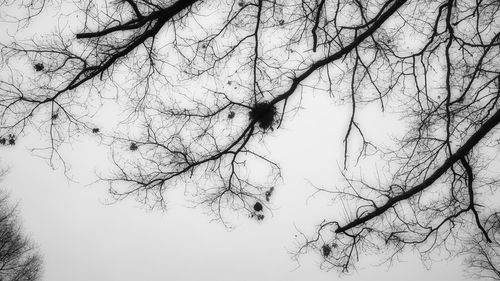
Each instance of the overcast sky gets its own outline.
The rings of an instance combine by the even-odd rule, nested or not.
[[[16,146],[0,146],[0,158],[2,167],[10,167],[0,185],[11,193],[12,200],[19,202],[24,230],[39,247],[43,256],[44,266],[43,281],[164,281],[271,281],[336,280],[361,281],[386,280],[420,281],[465,280],[460,259],[449,261],[436,261],[428,271],[420,261],[417,253],[408,252],[392,265],[383,264],[375,257],[363,257],[358,271],[341,277],[335,271],[327,272],[320,270],[321,257],[318,252],[302,256],[298,263],[291,258],[300,241],[299,230],[309,235],[323,219],[343,219],[345,214],[339,204],[324,196],[310,197],[314,192],[313,184],[320,187],[333,188],[341,182],[339,168],[342,164],[342,142],[346,129],[349,106],[340,106],[330,97],[307,92],[300,111],[294,118],[286,120],[283,127],[266,137],[262,145],[266,147],[270,158],[281,165],[283,180],[275,189],[271,202],[272,213],[266,210],[266,218],[260,223],[241,214],[230,221],[232,228],[226,228],[222,223],[211,221],[212,217],[201,208],[191,208],[180,188],[166,194],[167,208],[165,212],[147,210],[131,199],[110,205],[106,185],[96,181],[96,174],[105,174],[110,168],[109,150],[99,143],[99,136],[85,136],[63,149],[63,157],[70,166],[69,175],[74,181],[69,180],[60,166],[53,170],[44,158],[37,157],[31,150],[41,138],[33,133],[19,137]],[[357,117],[366,136],[375,141],[388,137],[400,125],[393,115],[374,117],[373,112],[359,112]]]
[[[98,137],[86,137],[66,151],[66,160],[72,164],[71,174],[79,183],[69,182],[60,169],[52,170],[44,159],[34,156],[29,150],[36,141],[36,136],[23,136],[15,147],[1,147],[3,165],[11,168],[2,183],[3,188],[10,190],[13,200],[19,201],[25,230],[39,246],[44,258],[44,281],[108,281],[165,280],[186,281],[209,280],[225,281],[286,280],[340,280],[336,272],[320,271],[320,256],[317,252],[302,257],[299,264],[292,260],[290,252],[296,249],[298,229],[308,234],[325,218],[342,218],[341,210],[324,196],[308,198],[314,191],[309,181],[319,186],[332,187],[340,180],[338,167],[341,162],[341,142],[345,129],[346,108],[335,105],[328,97],[316,95],[303,102],[304,109],[264,143],[269,150],[272,159],[282,164],[284,181],[276,189],[272,202],[273,213],[260,223],[241,215],[232,220],[233,229],[229,230],[220,223],[210,221],[211,217],[200,208],[192,209],[183,197],[182,188],[167,194],[168,211],[148,211],[130,199],[110,206],[104,183],[93,183],[96,172],[105,172],[109,160],[104,146],[98,146]],[[341,280],[428,280],[467,280],[463,275],[460,260],[435,262],[431,270],[427,271],[414,253],[409,252],[391,267],[377,265],[374,257],[361,261],[359,270]],[[367,134],[384,136],[397,125],[393,119],[377,119],[372,117],[363,122]],[[318,131],[318,125],[325,128]]]

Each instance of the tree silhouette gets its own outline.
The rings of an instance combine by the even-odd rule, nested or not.
[[[40,255],[29,239],[22,233],[17,212],[16,207],[10,205],[8,201],[8,197],[6,193],[1,190],[0,197],[0,280],[5,281],[15,281],[13,280],[27,281],[40,280],[42,262]]]
[[[294,126],[290,116],[298,109],[299,98],[310,98],[310,92],[322,92],[351,108],[343,141],[345,186],[332,189],[318,188],[318,192],[349,202],[356,210],[346,218],[326,217],[313,235],[307,236],[298,254],[314,248],[322,255],[326,269],[350,270],[362,251],[386,253],[389,260],[407,248],[418,250],[424,260],[430,260],[436,248],[454,253],[464,250],[460,244],[471,236],[482,237],[481,243],[490,243],[492,238],[485,226],[486,219],[496,212],[494,204],[482,205],[483,200],[495,193],[498,176],[493,170],[497,162],[500,84],[499,33],[500,5],[497,0],[452,0],[430,1],[389,0],[328,0],[148,1],[144,0],[102,1],[82,1],[78,4],[64,5],[57,21],[59,30],[51,35],[30,37],[30,29],[43,14],[54,10],[50,1],[24,0],[18,10],[17,25],[21,30],[2,44],[3,73],[0,86],[1,130],[6,134],[19,135],[31,126],[48,134],[50,160],[59,157],[58,148],[80,133],[95,133],[94,114],[108,99],[116,100],[127,114],[122,130],[99,131],[100,136],[114,145],[113,159],[116,173],[103,179],[109,182],[111,192],[118,200],[131,195],[146,204],[162,207],[167,190],[182,183],[191,187],[198,203],[207,206],[223,221],[225,211],[235,210],[253,214],[255,202],[269,202],[268,193],[280,177],[280,168],[259,145],[270,134],[278,134],[281,125]],[[381,111],[391,113],[405,124],[404,133],[395,135],[390,145],[376,143],[377,139],[365,134],[358,112],[368,104],[377,104]],[[381,168],[377,177],[350,175],[350,167],[374,160]],[[272,176],[266,179],[248,172],[249,166],[268,165]]]

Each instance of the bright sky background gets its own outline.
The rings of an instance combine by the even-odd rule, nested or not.
[[[180,188],[166,195],[168,207],[166,212],[148,210],[131,200],[108,205],[107,185],[95,182],[97,173],[106,173],[110,163],[107,148],[100,145],[98,136],[83,137],[79,143],[73,143],[63,156],[71,166],[70,174],[77,182],[68,181],[61,169],[52,170],[44,159],[35,156],[29,150],[39,141],[36,135],[21,136],[16,146],[0,146],[0,158],[2,165],[10,168],[0,185],[11,193],[12,200],[19,202],[25,232],[38,244],[43,255],[45,281],[164,281],[266,281],[341,280],[336,272],[324,272],[319,269],[321,260],[319,252],[301,257],[300,264],[292,260],[290,252],[297,249],[298,229],[309,235],[323,219],[341,219],[344,215],[342,207],[323,196],[310,197],[314,191],[311,183],[323,187],[333,187],[340,182],[339,168],[342,164],[342,141],[346,129],[349,106],[339,106],[329,97],[304,91],[303,109],[293,118],[286,121],[283,127],[264,139],[271,159],[281,164],[284,181],[275,188],[272,200],[273,215],[266,214],[266,218],[261,223],[241,215],[231,221],[234,228],[230,230],[217,222],[210,222],[211,218],[202,208],[193,209],[185,199]],[[425,269],[416,253],[409,252],[393,265],[378,265],[376,259],[366,259],[359,264],[359,270],[341,278],[346,281],[391,280],[417,281],[467,280],[463,274],[460,260],[435,262],[431,270]],[[399,125],[393,117],[376,118],[371,113],[357,115],[367,137],[378,139],[388,136]]]
[[[44,281],[130,281],[135,280],[158,281],[162,280],[185,281],[213,280],[218,281],[267,281],[340,280],[336,272],[319,271],[320,253],[303,256],[299,265],[291,259],[290,251],[296,249],[297,228],[308,234],[325,218],[342,218],[341,209],[325,197],[307,198],[315,191],[308,181],[320,186],[331,187],[338,183],[342,149],[341,143],[345,130],[348,107],[335,105],[329,97],[312,94],[301,104],[304,108],[271,137],[265,139],[272,159],[281,163],[284,180],[276,189],[272,199],[273,215],[269,215],[261,222],[241,216],[232,221],[235,228],[230,231],[220,223],[212,222],[202,209],[192,209],[182,196],[182,188],[167,195],[168,212],[146,210],[131,200],[107,206],[109,199],[103,183],[94,183],[95,173],[105,171],[107,158],[106,148],[98,145],[98,137],[84,137],[80,143],[73,144],[66,156],[72,167],[71,172],[78,183],[69,182],[60,170],[52,170],[45,160],[34,156],[28,150],[36,141],[35,135],[22,137],[15,147],[0,147],[2,164],[11,168],[0,185],[11,192],[12,199],[20,203],[24,229],[39,246],[44,258]],[[360,263],[360,270],[341,280],[395,280],[416,281],[467,280],[462,273],[461,260],[436,262],[428,272],[420,262],[417,254],[410,252],[391,267],[376,265],[375,260]],[[362,125],[369,137],[385,136],[397,125],[393,119],[365,118]]]

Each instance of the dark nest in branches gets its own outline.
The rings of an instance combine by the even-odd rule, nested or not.
[[[251,120],[256,121],[259,125],[259,127],[265,130],[272,128],[272,126],[276,119],[277,113],[276,107],[273,105],[266,102],[261,102],[263,103],[256,103],[253,107],[249,113],[249,116]]]
[[[263,210],[263,207],[261,203],[260,202],[256,202],[253,207],[256,212],[259,212]]]
[[[1,137],[0,140],[0,144],[3,145],[15,145],[16,141],[16,136],[12,134],[9,134],[8,136],[8,140],[6,137]]]
[[[38,72],[44,70],[44,65],[41,63],[35,63],[33,66],[35,70],[36,71]]]
[[[322,253],[325,258],[326,258],[330,255],[331,251],[331,246],[327,244],[326,244],[322,246]]]
[[[267,191],[265,193],[265,198],[268,203],[270,200],[270,198],[274,190],[274,187],[272,187]]]
[[[252,212],[250,217],[254,218],[259,221],[262,221],[264,218],[265,217],[264,214],[260,213],[263,211],[263,206],[260,202],[256,202],[253,206],[253,208],[254,212]]]
[[[132,151],[136,151],[138,148],[137,144],[133,142],[132,142],[129,147],[130,150]]]

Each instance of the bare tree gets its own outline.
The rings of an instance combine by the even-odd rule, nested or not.
[[[451,0],[429,1],[391,0],[294,0],[156,1],[142,0],[104,1],[80,1],[78,6],[45,1],[25,0],[15,21],[21,30],[2,44],[3,74],[0,84],[1,128],[3,134],[19,135],[34,127],[49,136],[48,158],[57,160],[60,145],[83,133],[96,134],[114,145],[113,156],[116,174],[103,179],[109,181],[111,193],[119,199],[132,195],[146,204],[163,206],[166,190],[184,183],[198,203],[208,207],[223,221],[226,209],[246,212],[258,219],[264,219],[265,206],[280,175],[279,167],[259,144],[270,134],[278,134],[281,125],[293,126],[292,113],[299,109],[300,98],[310,98],[310,92],[322,92],[351,108],[343,139],[345,188],[318,188],[318,192],[348,201],[356,210],[345,218],[325,217],[314,235],[306,235],[298,254],[313,248],[324,256],[324,268],[345,271],[352,269],[359,254],[366,251],[386,253],[389,260],[407,248],[419,251],[424,260],[430,261],[436,249],[452,254],[463,250],[460,242],[479,234],[489,243],[493,239],[485,227],[485,219],[497,212],[493,205],[482,205],[483,199],[495,194],[498,177],[493,168],[497,164],[500,84],[500,3],[496,0]],[[358,112],[370,103],[402,120],[407,128],[390,143],[377,143],[376,137],[365,135]],[[116,100],[127,114],[118,127],[106,131],[96,125],[94,114],[109,99]],[[30,38],[30,26],[54,5],[62,5],[57,33]],[[376,175],[354,175],[349,167],[373,162],[382,163]],[[263,180],[261,175],[250,174],[248,168],[267,164],[271,176]]]
[[[38,251],[31,241],[23,233],[19,221],[18,212],[16,207],[11,205],[5,192],[1,190],[0,197],[0,280],[5,281],[27,281],[40,280],[42,264],[41,257]]]

